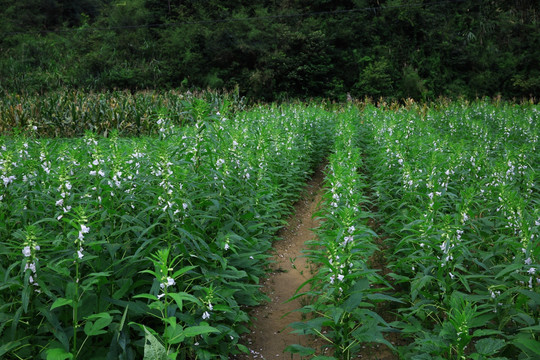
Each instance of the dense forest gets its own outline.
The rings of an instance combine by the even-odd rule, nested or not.
[[[439,96],[458,97],[501,96],[505,98],[533,97],[540,93],[540,3],[536,0],[491,1],[463,0],[444,1],[434,0],[297,0],[244,2],[232,0],[0,0],[0,91],[22,93],[46,92],[68,87],[93,90],[122,89],[134,90],[179,88],[186,89],[212,88],[234,90],[258,100],[321,97],[342,100],[348,96],[398,99],[402,98],[431,99]]]

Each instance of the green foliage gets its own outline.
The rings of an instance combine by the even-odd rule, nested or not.
[[[0,171],[2,182],[0,190],[0,290],[0,356],[7,359],[138,358],[227,358],[246,350],[239,342],[249,320],[246,309],[265,298],[259,291],[259,278],[264,275],[268,249],[305,180],[328,147],[333,119],[331,114],[318,107],[287,106],[235,112],[233,99],[205,93],[202,99],[145,93],[133,98],[124,93],[83,95],[76,93],[48,98],[52,108],[65,106],[76,115],[109,108],[116,114],[124,113],[155,96],[161,106],[146,108],[150,129],[144,137],[119,137],[121,129],[109,129],[105,138],[87,130],[84,137],[54,139],[37,137],[33,126],[25,126],[15,135],[0,137]],[[87,108],[102,101],[106,106]],[[88,107],[81,112],[76,106]]]
[[[524,358],[537,356],[539,283],[538,274],[539,253],[537,248],[539,216],[538,197],[538,106],[512,106],[508,104],[484,102],[444,104],[428,108],[410,102],[407,108],[387,110],[368,108],[365,115],[371,134],[367,136],[368,164],[386,242],[393,249],[388,254],[391,260],[391,276],[399,291],[395,296],[403,302],[399,309],[400,321],[394,323],[412,343],[399,349],[401,357],[415,359],[432,358],[479,359],[500,358]]]
[[[367,1],[301,1],[245,3],[219,0],[182,2],[147,0],[123,1],[88,0],[66,1],[24,1],[4,0],[0,9],[0,91],[23,93],[40,93],[68,88],[99,90],[131,90],[185,88],[193,90],[210,88],[215,90],[239,88],[241,94],[260,100],[322,97],[344,100],[348,92],[355,97],[432,99],[442,96],[471,98],[501,95],[506,98],[531,97],[538,93],[539,79],[537,60],[540,56],[539,4],[533,1],[508,2],[499,0],[480,4],[476,1],[416,3],[399,0],[371,2]]]
[[[29,95],[25,96],[9,95],[0,98],[0,134],[11,134],[17,131],[23,131],[39,137],[68,137],[81,136],[89,131],[108,137],[113,130],[122,136],[157,134],[159,129],[156,123],[159,118],[166,118],[174,125],[179,126],[193,124],[202,117],[210,116],[211,112],[220,112],[226,117],[246,108],[246,100],[235,92],[227,93],[209,92],[192,94],[173,91],[161,92],[149,91],[134,93],[116,91],[92,94],[80,91],[60,91],[41,96]]]

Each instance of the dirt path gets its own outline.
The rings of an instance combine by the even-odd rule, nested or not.
[[[240,359],[301,359],[283,351],[287,346],[295,343],[307,346],[310,340],[304,335],[290,334],[292,329],[288,327],[290,323],[301,320],[300,312],[291,312],[301,307],[299,300],[286,303],[289,298],[293,296],[298,287],[304,282],[311,277],[306,259],[302,255],[305,242],[314,239],[315,235],[311,229],[318,228],[318,221],[312,217],[321,199],[324,175],[321,166],[308,183],[301,199],[295,206],[295,211],[288,221],[288,225],[278,234],[281,239],[274,244],[275,253],[273,257],[272,272],[268,274],[262,285],[262,291],[270,298],[270,302],[257,307],[252,310],[250,315],[254,320],[250,334],[246,336],[246,345],[250,350],[251,354]]]

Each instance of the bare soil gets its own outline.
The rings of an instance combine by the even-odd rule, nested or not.
[[[322,165],[315,173],[308,183],[301,199],[295,205],[295,210],[293,214],[288,220],[288,225],[278,233],[279,240],[274,243],[275,252],[272,259],[271,270],[262,284],[262,290],[270,299],[269,303],[253,308],[250,315],[253,320],[251,328],[251,333],[246,336],[244,344],[250,349],[250,356],[239,356],[238,359],[300,359],[300,357],[289,353],[284,353],[284,349],[289,345],[296,344],[307,346],[315,341],[304,335],[291,334],[292,329],[288,325],[293,322],[301,321],[301,314],[295,310],[301,308],[300,300],[287,302],[295,293],[299,286],[311,277],[310,268],[302,252],[306,247],[304,243],[315,238],[315,234],[312,230],[316,229],[320,223],[313,216],[321,199],[324,176]]]
[[[289,324],[302,320],[301,314],[296,310],[302,307],[299,299],[287,302],[295,293],[299,286],[311,278],[311,268],[303,254],[303,250],[307,248],[305,242],[314,239],[316,235],[314,231],[319,225],[319,220],[314,217],[323,194],[324,166],[320,166],[306,186],[301,199],[295,205],[295,210],[287,222],[289,224],[278,233],[279,240],[274,243],[274,253],[271,260],[270,271],[262,283],[262,291],[270,298],[269,302],[253,308],[250,312],[253,323],[250,328],[251,332],[245,336],[243,343],[250,349],[250,354],[234,357],[238,360],[257,359],[282,359],[301,360],[300,356],[283,352],[286,347],[293,344],[298,344],[320,349],[322,344],[321,340],[303,335],[292,334]],[[356,357],[360,359],[379,360],[396,360],[400,358],[393,351],[383,344],[371,343],[366,343]],[[385,278],[390,271],[387,267],[385,253],[388,249],[381,237],[376,240],[379,248],[369,261],[372,268],[379,269]],[[384,302],[377,305],[376,311],[388,322],[396,320],[394,305]],[[389,333],[384,336],[388,341],[397,346],[407,344],[398,333]],[[373,223],[369,225],[377,232],[378,225]]]

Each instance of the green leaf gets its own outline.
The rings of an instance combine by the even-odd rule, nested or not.
[[[167,360],[167,352],[165,348],[155,336],[143,325],[145,332],[145,337],[144,356],[143,360]]]
[[[528,353],[532,353],[536,355],[540,355],[540,342],[537,341],[528,337],[521,336],[516,338],[511,342],[515,345],[524,351]]]
[[[411,284],[411,301],[415,301],[418,294],[424,287],[424,286],[430,282],[434,279],[434,277],[430,275],[424,275],[423,277],[414,279]]]
[[[512,264],[503,268],[495,277],[496,279],[502,277],[502,276],[517,270],[521,269],[524,266],[520,264]]]
[[[491,338],[484,338],[477,341],[475,345],[476,351],[482,355],[486,356],[490,356],[495,354],[498,350],[502,349],[505,345],[505,341],[501,339]]]
[[[103,330],[106,327],[112,322],[113,318],[106,312],[97,314],[87,317],[87,323],[85,324],[84,331],[86,335],[90,336],[94,336],[107,333],[107,331]],[[94,322],[90,322],[94,319],[98,319]]]
[[[249,354],[250,353],[249,348],[244,345],[240,344],[237,344],[237,348],[243,353],[245,354]]]
[[[139,294],[132,297],[135,298],[143,298],[152,300],[157,301],[158,299],[155,295],[147,294]]]
[[[384,300],[402,303],[404,303],[403,301],[399,299],[388,295],[377,293],[373,294],[367,294],[366,297],[371,300]]]
[[[531,331],[540,332],[540,325],[536,325],[534,326],[530,326],[518,329],[520,330],[518,331]]]
[[[74,355],[68,352],[63,348],[55,348],[47,350],[47,355],[46,359],[49,360],[59,360],[72,359]]]
[[[534,302],[534,305],[540,305],[540,294],[529,290],[521,289],[519,289],[516,291],[526,296]]]
[[[219,333],[220,331],[216,328],[209,326],[201,325],[203,326],[195,326],[189,327],[184,329],[184,332],[183,332],[186,337],[193,337],[199,335],[210,333]]]
[[[198,266],[187,266],[175,272],[172,276],[172,278],[176,279],[180,276],[186,272],[191,270],[197,267]]]
[[[315,353],[315,349],[307,347],[297,344],[293,344],[286,347],[284,351],[287,352],[294,354],[298,354],[301,356],[307,356],[311,355]]]
[[[180,326],[176,323],[176,319],[175,317],[171,317],[167,319],[165,319],[168,324],[164,333],[164,337],[166,340],[167,344],[177,344],[181,342],[185,339],[185,335],[184,335],[182,326]]]
[[[184,292],[181,292],[177,293],[168,293],[168,297],[169,296],[174,299],[178,306],[180,311],[182,311],[183,305],[183,301],[188,301],[193,302],[199,305],[200,306],[202,305],[198,299],[192,295]]]
[[[129,307],[129,304],[128,304],[125,309],[121,320],[118,329],[117,340],[117,342],[120,337],[121,332],[123,329],[127,315]]]
[[[57,298],[51,306],[50,310],[67,305],[73,306],[73,300],[69,299],[61,298]]]
[[[5,343],[0,346],[0,358],[2,358],[2,356],[11,350],[21,345],[21,343],[18,339],[17,341],[13,341]]]
[[[346,312],[351,312],[361,304],[364,296],[364,293],[359,291],[360,292],[355,292],[351,294],[343,304],[342,307]]]
[[[484,329],[480,329],[475,331],[474,330],[473,337],[477,337],[494,335],[498,335],[502,334],[502,332],[498,330]]]

